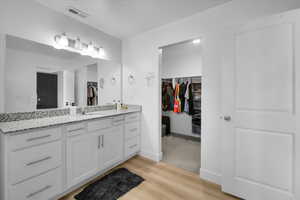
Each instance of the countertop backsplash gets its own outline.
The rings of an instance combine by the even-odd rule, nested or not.
[[[26,112],[6,113],[0,113],[0,122],[8,122],[25,120],[36,119],[54,117],[69,115],[70,115],[70,108],[64,108],[60,109],[39,110],[31,112]],[[115,105],[103,105],[102,106],[98,106],[78,107],[77,110],[77,114],[81,114],[84,110],[85,113],[92,112],[115,109]]]

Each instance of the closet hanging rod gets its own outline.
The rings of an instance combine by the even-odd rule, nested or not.
[[[170,79],[174,79],[187,78],[202,78],[202,76],[189,76],[185,77],[176,77],[164,78],[161,79],[165,80]]]

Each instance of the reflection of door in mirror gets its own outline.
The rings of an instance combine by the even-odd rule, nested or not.
[[[94,106],[98,105],[98,64],[96,63],[87,66],[87,102],[87,106]]]
[[[98,83],[96,82],[87,82],[87,105],[90,106],[94,106],[98,105]]]
[[[58,78],[57,74],[42,73],[38,72],[37,75],[37,109],[43,109],[58,108]]]

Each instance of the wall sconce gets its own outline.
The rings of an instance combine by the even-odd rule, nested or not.
[[[100,78],[99,81],[99,86],[101,89],[105,89],[104,88],[105,81],[104,78]]]
[[[117,80],[115,79],[117,78],[113,77],[111,79],[111,84],[114,85],[115,85]]]
[[[132,85],[135,81],[135,79],[133,75],[131,73],[128,77],[128,81],[130,85],[131,84]]]
[[[153,84],[153,81],[151,81],[155,79],[155,75],[154,72],[150,72],[146,75],[145,79],[147,80],[147,85],[150,86]]]
[[[66,33],[62,33],[64,34],[54,36],[54,40],[55,42],[53,46],[58,49],[63,49],[78,53],[79,53],[84,56],[90,56],[90,57],[102,59],[105,58],[105,52],[103,48],[93,44],[92,42],[88,43],[89,44],[81,42],[80,38],[78,36],[76,39],[72,39],[68,37],[67,37]]]

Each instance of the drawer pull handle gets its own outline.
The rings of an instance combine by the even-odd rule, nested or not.
[[[48,156],[48,157],[35,161],[31,162],[25,165],[27,166],[31,166],[37,164],[41,162],[46,161],[52,158],[53,157]]]
[[[133,145],[128,148],[132,149],[138,146],[137,144]]]
[[[134,132],[138,130],[137,128],[132,128],[134,129],[130,129],[130,132]]]
[[[31,193],[25,197],[28,199],[37,195],[51,188],[53,186],[49,185],[35,192]]]
[[[85,129],[83,128],[78,128],[76,129],[70,130],[67,132],[74,132],[79,131]]]
[[[44,139],[52,136],[49,134],[47,135],[42,136],[38,137],[32,138],[27,139],[27,142],[31,142],[37,140]]]
[[[115,120],[114,123],[124,122],[123,121],[125,120],[123,119],[121,120]]]
[[[101,136],[98,136],[98,149],[102,148],[101,147]]]
[[[102,135],[102,148],[104,148],[104,135]]]

